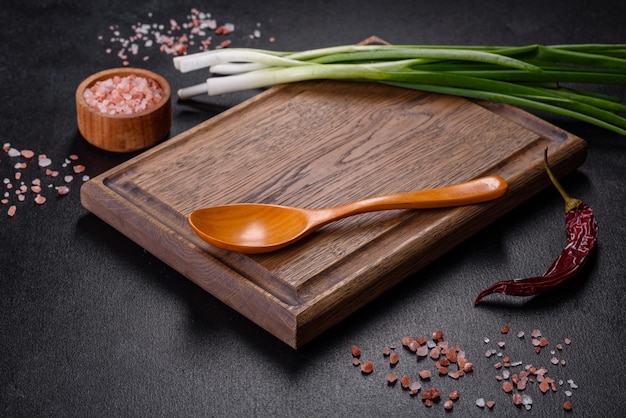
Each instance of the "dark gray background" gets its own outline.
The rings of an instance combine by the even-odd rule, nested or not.
[[[575,380],[572,416],[619,416],[624,414],[624,270],[626,138],[589,125],[549,115],[539,115],[589,141],[588,161],[563,181],[566,189],[595,208],[600,228],[599,252],[581,276],[554,291],[534,298],[472,306],[474,295],[496,279],[541,274],[564,245],[562,202],[555,190],[546,190],[297,352],[221,303],[81,207],[77,182],[69,195],[37,207],[30,196],[11,220],[0,205],[0,416],[381,416],[444,416],[441,403],[429,409],[397,387],[388,389],[385,382],[387,367],[381,353],[385,345],[398,344],[404,335],[429,335],[436,327],[445,330],[448,341],[462,346],[476,366],[474,373],[459,380],[433,378],[431,382],[445,393],[458,388],[462,394],[451,416],[561,416],[566,382],[556,393],[540,394],[535,386],[526,390],[535,399],[531,412],[514,407],[495,379],[494,359],[484,355],[499,340],[507,341],[505,352],[525,363],[549,366],[552,377]],[[232,45],[291,50],[355,43],[375,34],[395,44],[499,44],[618,43],[626,41],[625,2],[544,1],[504,2],[436,1],[338,1],[296,2],[234,0],[205,2],[51,0],[15,2],[0,9],[0,142],[46,154],[57,162],[76,152],[92,177],[132,156],[102,153],[85,143],[77,132],[73,92],[80,81],[96,71],[121,65],[115,53],[105,54],[111,24],[124,31],[137,21],[167,23],[171,17],[182,21],[192,7],[211,12],[218,21],[236,24]],[[173,137],[254,94],[250,92],[202,100],[195,106],[174,102]],[[130,62],[164,75],[175,89],[201,81],[205,74],[177,74],[168,55],[142,48],[139,56],[150,55],[150,60]],[[568,336],[574,342],[556,355],[567,360],[567,366],[552,367],[547,349],[537,356],[531,349],[529,333],[538,327],[554,346]],[[357,343],[377,365],[373,374],[365,378],[351,364],[350,346]],[[418,368],[404,351],[397,372],[415,374]],[[14,176],[13,161],[2,154],[0,178]],[[473,404],[479,396],[497,401],[494,411],[481,410]],[[258,41],[247,38],[259,22],[262,36]],[[601,90],[624,96],[625,89],[608,87]],[[512,332],[504,337],[499,332],[507,322]],[[524,341],[516,338],[518,329],[527,332]]]

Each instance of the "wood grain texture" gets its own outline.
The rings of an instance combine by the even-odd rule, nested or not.
[[[586,159],[586,142],[514,107],[367,83],[316,81],[274,87],[85,183],[80,194],[84,206],[195,283],[296,349],[548,186],[542,164],[543,150],[548,145],[551,163],[559,177],[575,169]],[[198,207],[241,202],[269,203],[303,207],[328,207],[371,196],[449,185],[489,174],[500,175],[510,183],[507,195],[495,201],[460,208],[368,213],[330,224],[295,245],[270,254],[244,255],[212,247],[194,235],[185,218]]]

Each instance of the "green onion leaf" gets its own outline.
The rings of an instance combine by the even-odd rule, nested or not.
[[[324,79],[352,81],[371,81],[431,92],[506,103],[575,118],[626,135],[626,107],[619,98],[596,92],[591,88],[579,85],[626,85],[626,44],[606,44],[495,46],[390,45],[347,45],[292,52],[241,48],[222,49],[174,58],[174,65],[182,73],[208,67],[213,74],[205,83],[178,90],[179,97],[184,100],[202,94],[217,95],[307,80]]]

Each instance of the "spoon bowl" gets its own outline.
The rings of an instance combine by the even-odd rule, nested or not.
[[[444,187],[380,196],[357,201],[330,208],[316,209],[309,209],[267,204],[250,203],[234,204],[209,207],[194,210],[187,219],[195,233],[203,240],[215,246],[228,250],[246,253],[263,253],[278,250],[302,238],[326,224],[345,217],[367,212],[384,210],[440,208],[480,203],[500,197],[508,190],[508,183],[500,176],[487,176],[463,183]]]
[[[281,248],[306,233],[310,223],[309,210],[276,205],[258,204],[237,204],[209,207],[196,210],[189,216],[189,222],[196,233],[204,240],[219,247],[240,252],[265,252]],[[254,251],[257,247],[261,251]]]

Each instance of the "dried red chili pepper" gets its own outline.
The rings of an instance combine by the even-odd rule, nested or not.
[[[571,197],[565,191],[553,174],[548,164],[547,147],[544,153],[544,163],[546,171],[550,179],[565,201],[565,222],[568,235],[567,244],[558,257],[542,276],[509,280],[496,282],[488,288],[479,293],[473,304],[477,304],[487,295],[498,292],[506,295],[519,296],[529,296],[547,291],[566,280],[576,275],[584,265],[595,247],[598,227],[592,209],[582,201]]]

